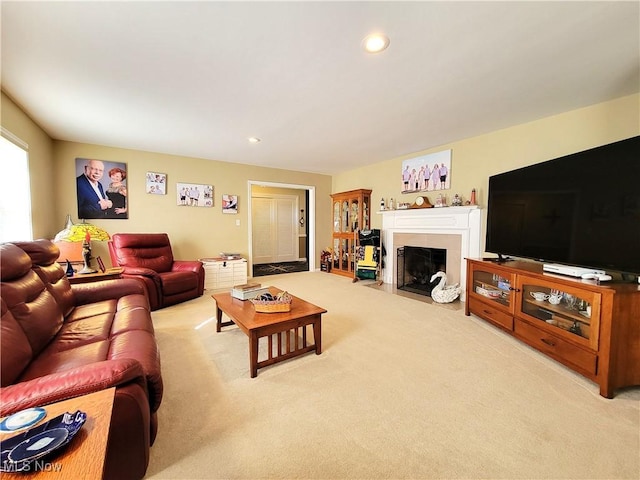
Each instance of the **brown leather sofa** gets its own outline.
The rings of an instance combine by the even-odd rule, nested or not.
[[[0,244],[1,351],[0,417],[28,408],[44,405],[116,386],[105,466],[105,478],[124,479],[143,477],[148,466],[149,450],[157,433],[157,413],[163,393],[160,363],[148,301],[142,284],[135,280],[125,279],[70,285],[63,269],[56,261],[59,254],[58,248],[48,240]]]
[[[171,246],[168,235],[164,233],[118,233],[113,235],[108,244],[112,265],[124,268],[123,277],[128,278],[136,278],[144,282],[152,311],[202,296],[204,289],[205,272],[202,262],[174,260]]]

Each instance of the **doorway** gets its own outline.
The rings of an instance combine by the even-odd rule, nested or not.
[[[249,271],[255,276],[302,271],[314,271],[315,264],[315,187],[304,185],[249,181],[248,186],[250,202],[248,215],[249,253]]]
[[[289,195],[261,193],[257,195],[254,191],[251,199],[252,205],[252,237],[253,253],[252,257],[254,265],[271,263],[292,262],[298,261],[299,257],[298,227],[297,216],[299,202],[297,196]]]

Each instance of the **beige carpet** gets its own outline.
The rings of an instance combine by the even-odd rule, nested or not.
[[[371,288],[371,284],[320,272],[305,272],[258,278],[263,285],[273,284],[328,310],[323,317],[323,353],[308,355],[259,370],[255,380],[249,377],[247,337],[234,326],[217,333],[213,322],[214,304],[208,291],[202,298],[153,313],[162,360],[165,395],[159,413],[159,433],[151,454],[147,478],[160,479],[400,479],[501,478],[510,479],[638,479],[640,475],[640,388],[626,389],[610,401],[599,396],[597,386],[476,318],[464,316],[460,304],[434,305]]]

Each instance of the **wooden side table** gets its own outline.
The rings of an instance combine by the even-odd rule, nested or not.
[[[74,274],[74,276],[68,277],[70,284],[76,284],[87,283],[105,280],[116,279],[120,279],[124,269],[121,267],[111,267],[113,268],[106,269],[105,272],[101,272],[85,274]]]
[[[61,414],[81,410],[87,414],[87,418],[81,429],[60,454],[50,459],[46,469],[32,472],[10,473],[1,473],[2,478],[24,480],[49,478],[66,479],[99,479],[103,478],[105,460],[113,405],[115,394],[115,387],[49,405],[43,407],[47,413],[46,417],[31,429]],[[3,440],[23,432],[15,432],[7,433],[1,432],[0,437]]]

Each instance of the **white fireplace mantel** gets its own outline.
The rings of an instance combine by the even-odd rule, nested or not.
[[[459,235],[461,241],[460,284],[464,290],[466,285],[466,263],[463,258],[472,257],[481,257],[481,209],[477,206],[462,206],[460,207],[450,207],[411,209],[390,210],[377,212],[383,216],[382,229],[382,240],[387,252],[383,274],[383,282],[391,284],[395,284],[396,256],[396,246],[394,246],[394,233]],[[460,297],[464,300],[464,292]]]

